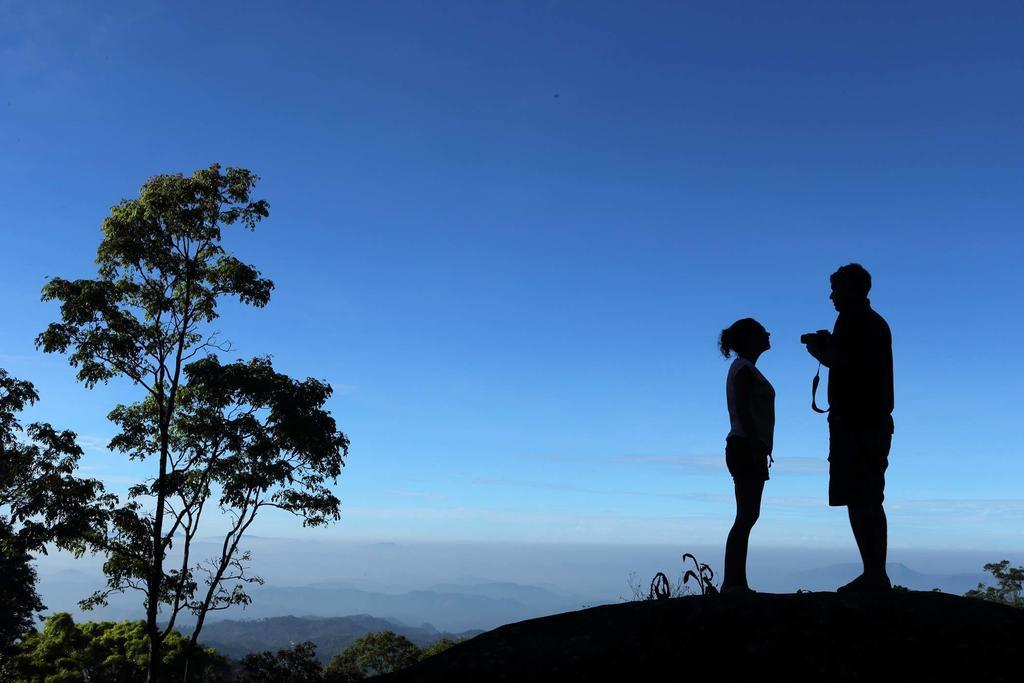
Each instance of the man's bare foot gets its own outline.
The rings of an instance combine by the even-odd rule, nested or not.
[[[892,590],[892,586],[891,582],[887,576],[876,578],[872,578],[862,574],[847,584],[836,589],[836,592],[884,592]]]

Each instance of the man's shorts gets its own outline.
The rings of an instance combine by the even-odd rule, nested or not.
[[[752,456],[748,444],[748,439],[738,436],[727,437],[726,446],[726,462],[730,473],[735,480],[744,480],[767,481],[769,477],[768,456],[767,450],[758,440],[756,450]]]
[[[829,423],[830,442],[829,453],[829,506],[846,506],[852,504],[881,504],[884,498],[885,472],[887,468],[892,435],[887,429]]]

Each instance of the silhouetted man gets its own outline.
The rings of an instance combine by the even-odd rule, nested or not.
[[[814,334],[806,345],[809,353],[829,369],[828,387],[829,413],[829,505],[847,506],[850,523],[863,561],[863,573],[838,591],[878,591],[892,589],[885,567],[887,547],[887,522],[883,507],[884,478],[894,426],[891,414],[894,406],[891,332],[885,320],[873,310],[867,297],[871,284],[870,274],[860,264],[848,264],[831,275],[831,299],[838,314],[832,334],[825,331]]]

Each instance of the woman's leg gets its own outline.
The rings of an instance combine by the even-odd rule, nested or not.
[[[737,508],[734,524],[728,536],[725,557],[725,565],[722,589],[731,588],[748,588],[746,570],[749,535],[759,516],[762,495],[765,481],[761,480],[748,480],[740,479],[735,481],[735,493]]]

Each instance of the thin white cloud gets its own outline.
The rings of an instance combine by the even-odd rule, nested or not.
[[[10,353],[0,353],[0,362],[15,361],[21,362],[35,360],[39,357],[37,355]]]
[[[823,497],[801,496],[765,496],[762,502],[763,506],[768,507],[778,507],[808,509],[809,508],[824,508],[828,507],[828,503],[827,498]]]
[[[885,504],[890,505],[932,507],[967,509],[998,509],[1016,512],[1024,512],[1024,499],[960,499],[946,498],[944,499],[897,499]]]
[[[828,461],[823,458],[791,457],[778,457],[775,461],[771,471],[794,475],[815,475],[826,474],[828,471]]]
[[[386,495],[402,498],[439,501],[448,500],[448,496],[416,491],[392,490],[382,492]]]
[[[631,496],[709,502],[729,502],[733,500],[731,496],[699,494],[677,494],[630,490],[612,489],[597,489],[577,486],[572,484],[559,483],[535,480],[526,480],[495,478],[486,479],[482,478],[472,479],[472,485],[516,487],[584,493],[605,496]]]
[[[919,515],[938,514],[948,514],[981,518],[987,516],[1007,516],[1016,517],[1018,521],[1024,523],[1024,499],[891,499],[887,498],[885,503],[886,509],[898,513],[907,513]]]
[[[81,434],[77,436],[77,442],[82,449],[87,452],[109,452],[108,445],[110,441],[110,437],[104,437],[92,435],[83,435]]]
[[[669,454],[667,455],[637,455],[617,456],[609,458],[609,462],[617,464],[640,464],[663,465],[692,472],[720,472],[727,469],[724,456],[720,454],[707,455],[691,454]],[[828,462],[823,458],[789,457],[776,457],[771,471],[794,475],[816,475],[828,472]]]
[[[673,454],[594,456],[582,456],[559,454],[532,454],[519,457],[520,459],[530,461],[560,463],[585,463],[591,465],[598,462],[620,465],[663,465],[690,471],[714,473],[720,472],[726,468],[723,455]]]
[[[708,531],[719,532],[729,523],[718,515],[696,512],[685,515],[667,515],[633,514],[628,511],[602,513],[553,510],[523,510],[499,509],[476,506],[439,507],[435,506],[409,507],[372,506],[348,506],[342,509],[350,524],[370,520],[379,521],[426,522],[434,521],[446,523],[463,522],[472,527],[480,525],[494,525],[495,531],[516,527],[535,533],[541,537],[589,529],[599,529],[603,535],[615,540],[614,535],[608,536],[609,532],[631,535],[642,531],[645,538],[654,530],[672,529],[675,533],[682,526],[688,526],[703,533]],[[446,530],[454,530],[450,525]]]
[[[1002,515],[1024,515],[1024,500],[1018,499],[912,499],[887,497],[885,504],[887,510],[896,513],[934,514],[938,515],[960,513],[997,514]],[[605,496],[631,496],[713,503],[732,503],[734,499],[731,495],[711,494],[679,494],[617,489],[599,489],[552,481],[500,478],[479,478],[471,480],[473,485],[515,487],[593,494]],[[766,506],[807,509],[829,507],[825,496],[765,496],[762,503]]]
[[[724,454],[638,454],[607,456],[598,458],[556,454],[532,455],[523,456],[522,460],[558,463],[586,463],[593,464],[595,460],[609,464],[629,466],[653,466],[690,474],[719,474],[727,469]],[[791,457],[782,457],[775,459],[772,471],[794,476],[817,475],[828,473],[828,462],[823,458]]]
[[[607,461],[616,464],[648,464],[665,465],[692,470],[715,472],[720,472],[726,468],[723,455],[668,454],[670,455],[636,455],[614,456]]]

